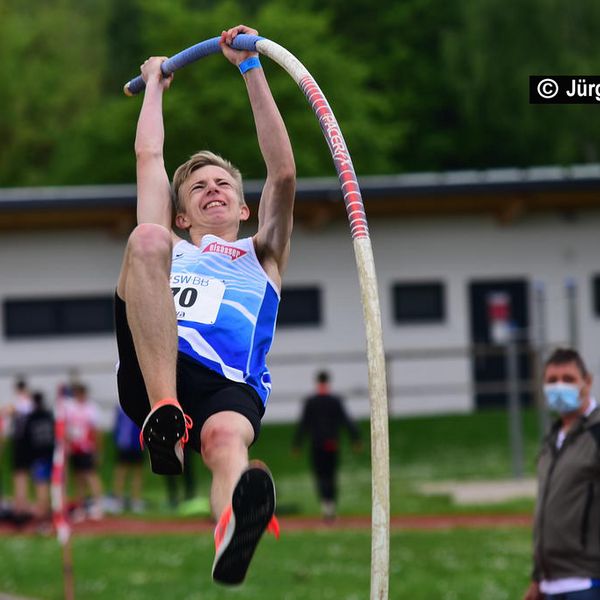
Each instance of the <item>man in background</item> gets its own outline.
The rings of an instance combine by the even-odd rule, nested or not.
[[[600,408],[591,393],[592,377],[579,354],[573,349],[556,349],[546,362],[543,375],[544,393],[548,408],[558,416],[542,445],[537,464],[538,489],[533,532],[534,562],[532,581],[524,596],[524,600],[600,600],[600,480]]]
[[[294,449],[297,453],[305,437],[309,437],[311,446],[311,464],[321,504],[323,518],[327,521],[333,520],[336,515],[337,489],[337,472],[339,464],[339,452],[340,432],[342,428],[347,428],[356,450],[360,450],[360,438],[358,429],[344,408],[342,398],[331,393],[329,372],[321,371],[316,375],[316,393],[305,399],[302,415],[294,436],[293,443]]]

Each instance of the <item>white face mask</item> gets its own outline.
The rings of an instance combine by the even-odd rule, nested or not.
[[[557,412],[561,414],[577,411],[582,406],[581,392],[580,388],[573,384],[561,383],[545,384],[543,389],[547,405],[550,410]]]

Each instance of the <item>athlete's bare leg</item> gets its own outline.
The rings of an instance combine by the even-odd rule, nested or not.
[[[156,224],[147,223],[137,226],[130,236],[127,247],[117,290],[119,297],[125,301],[128,321],[151,407],[164,398],[176,398],[177,325],[175,310],[169,283],[172,245],[171,234],[166,228]]]
[[[29,511],[28,490],[29,492],[29,473],[24,470],[16,470],[13,475],[13,508],[16,513],[25,513]]]
[[[214,517],[218,519],[223,511],[231,501],[233,490],[243,471],[248,465],[248,449],[254,438],[254,431],[248,419],[241,414],[231,411],[223,411],[210,416],[202,427],[201,436],[201,449],[203,460],[212,473],[211,498],[211,506]]]

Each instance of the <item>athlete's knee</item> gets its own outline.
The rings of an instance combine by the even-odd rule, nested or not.
[[[203,430],[201,437],[201,451],[204,461],[209,465],[220,460],[226,460],[230,457],[238,454],[247,452],[247,448],[242,436],[237,429],[230,427],[223,423],[207,425]]]
[[[172,246],[171,235],[168,229],[160,225],[151,223],[145,223],[137,226],[130,235],[127,247],[128,254],[130,261],[142,261],[146,264],[150,263],[156,260],[164,261],[170,257]]]

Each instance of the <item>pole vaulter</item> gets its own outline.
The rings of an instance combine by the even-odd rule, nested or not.
[[[314,79],[298,59],[280,45],[261,36],[241,34],[234,39],[233,48],[240,50],[257,51],[279,64],[294,80],[304,93],[318,120],[330,150],[340,184],[352,235],[359,280],[366,334],[371,418],[372,492],[371,600],[387,600],[389,589],[389,443],[386,374],[380,308],[375,267],[367,220],[359,186],[351,158],[340,128],[326,98]],[[221,52],[219,44],[220,37],[214,37],[183,50],[164,61],[161,67],[163,75],[167,76],[179,69],[206,56]],[[140,93],[145,87],[144,79],[140,75],[124,85],[124,92],[130,96]]]

